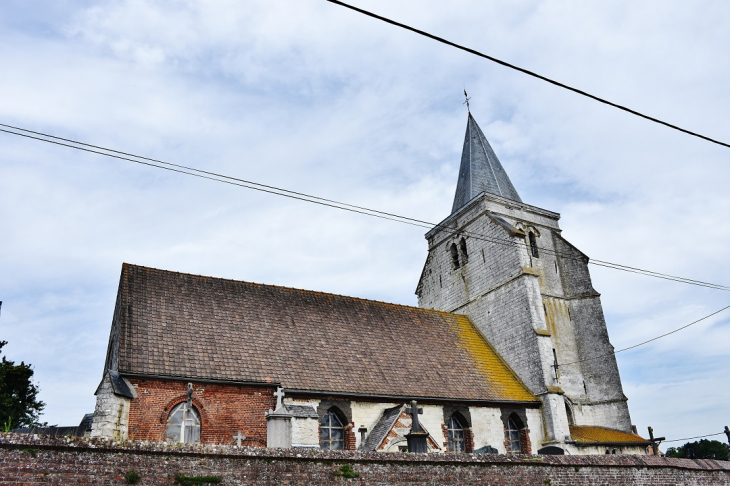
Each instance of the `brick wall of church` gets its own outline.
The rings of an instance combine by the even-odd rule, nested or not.
[[[246,437],[242,445],[265,447],[267,434],[266,412],[275,407],[274,387],[231,385],[193,382],[193,403],[201,417],[201,442],[208,444],[234,444],[233,436],[240,430]],[[164,441],[166,436],[166,421],[171,410],[180,403],[186,401],[187,382],[130,378],[129,380],[135,387],[138,397],[130,403],[128,437],[133,440]]]

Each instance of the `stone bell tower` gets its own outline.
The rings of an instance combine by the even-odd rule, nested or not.
[[[599,294],[593,289],[587,265],[589,258],[563,238],[558,223],[560,214],[523,203],[508,176],[475,120],[469,112],[456,193],[451,215],[426,234],[429,252],[416,292],[420,306],[468,315],[485,336],[534,394],[542,399],[545,430],[543,445],[560,445],[571,439],[569,425],[593,425],[631,432],[631,422],[612,346],[609,340]]]

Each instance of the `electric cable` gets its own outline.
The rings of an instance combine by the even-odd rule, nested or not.
[[[721,435],[722,435],[726,434],[723,432],[722,432],[714,434],[710,434],[699,436],[687,438],[678,439],[666,440],[662,441],[663,443],[676,442],[689,440],[694,439],[709,437]]]
[[[337,0],[325,0],[331,3],[347,8],[362,14],[415,33],[488,60],[530,76],[612,107],[678,131],[725,147],[730,148],[730,144],[723,142],[664,121],[594,95],[523,68],[483,53],[421,30]]]
[[[469,235],[478,239],[504,245],[514,246],[518,245],[516,241],[482,235],[461,229],[457,230],[449,228],[442,223],[438,224],[363,207],[310,195],[260,183],[181,165],[162,161],[96,145],[90,144],[10,125],[0,123],[1,126],[71,143],[113,153],[109,154],[52,141],[0,129],[0,131],[21,136],[28,138],[77,149],[110,157],[160,168],[154,163],[159,163],[168,166],[204,174],[210,176],[228,179],[245,184],[254,185],[263,188],[263,192],[275,194],[282,192],[295,195],[294,199],[305,200],[312,199],[328,203],[323,205],[331,207],[343,206],[355,209],[357,213],[364,214],[372,212],[384,216],[388,219],[396,218],[401,219],[410,224],[428,229],[437,228],[447,229],[452,232],[450,236],[457,233]],[[551,254],[563,256],[564,258],[581,260],[575,256],[542,247],[537,247],[541,251]],[[119,154],[140,159],[148,162],[142,162],[125,157],[121,157],[111,154]],[[714,286],[715,284],[702,283],[703,285]],[[180,170],[173,170],[173,172],[186,173]],[[210,177],[201,177],[206,179],[217,180]]]
[[[621,352],[633,349],[644,345],[670,335],[680,331],[718,314],[730,308],[730,305],[725,307],[692,322],[681,327],[650,339],[634,345],[609,353],[602,355],[557,365],[559,367],[572,365],[584,362],[613,356]]]
[[[450,229],[442,224],[435,224],[411,218],[403,217],[393,213],[383,212],[302,193],[291,191],[273,186],[265,185],[212,172],[204,171],[190,167],[174,164],[102,147],[7,125],[0,124],[2,126],[68,142],[64,143],[4,129],[0,129],[2,132],[96,154],[205,179],[254,190],[333,208],[430,229],[439,226]],[[664,278],[684,283],[704,286],[721,290],[730,290],[724,286],[679,277],[675,277],[647,270],[596,260],[597,265],[659,278]],[[729,309],[730,305],[715,312],[674,330],[637,344],[607,354],[558,365],[567,366],[606,357],[644,345],[675,333]],[[498,243],[516,245],[516,241],[490,237],[474,233],[475,238]],[[467,233],[462,230],[454,230],[454,233]],[[83,147],[92,147],[100,150],[95,150]],[[123,154],[129,157],[124,157],[116,154]],[[157,163],[165,164],[165,166],[157,165]],[[80,147],[70,143],[85,146]],[[136,160],[130,157],[134,157],[142,160]]]
[[[442,223],[438,224],[363,207],[319,197],[238,178],[159,160],[104,147],[10,125],[0,123],[1,126],[75,144],[135,158],[208,175],[232,180],[246,184],[253,185],[274,191],[287,193],[324,202],[347,207],[363,211],[370,212],[415,223],[419,226],[430,229],[431,227],[451,229]],[[486,236],[460,229],[461,230],[452,230],[452,235],[456,233],[465,234],[479,239],[505,245],[516,246],[516,241]],[[573,255],[538,246],[538,250],[566,258],[580,260]],[[718,285],[694,281],[700,285],[714,288]],[[667,278],[680,281],[689,279],[664,275]],[[622,266],[608,262],[601,262],[603,265]],[[36,137],[28,136],[26,137],[42,141],[48,141]],[[66,144],[58,143],[60,145],[72,148],[78,148]],[[114,157],[122,160],[135,161],[122,157]],[[1,130],[7,133],[22,135],[6,130]],[[641,273],[641,269],[632,268],[637,273]],[[94,153],[100,153],[92,150],[85,150]],[[143,165],[154,166],[156,165],[146,163]],[[100,154],[109,156],[109,154]]]
[[[429,229],[441,228],[450,231],[451,235],[462,234],[481,240],[514,247],[520,244],[516,240],[494,237],[462,229],[449,228],[447,224],[430,222],[329,199],[213,172],[151,158],[140,156],[134,154],[44,133],[6,124],[0,123],[5,129],[0,128],[1,132],[91,153],[205,179],[307,202],[369,216]],[[582,261],[599,266],[682,283],[726,291],[730,291],[729,286],[680,277],[595,259],[588,259],[584,256],[577,257],[568,253],[537,246],[538,251],[575,260]],[[20,133],[11,130],[26,132]]]

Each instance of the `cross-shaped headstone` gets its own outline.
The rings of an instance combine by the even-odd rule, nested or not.
[[[282,406],[282,400],[285,394],[282,388],[281,387],[277,387],[277,391],[273,395],[277,397],[277,403],[276,410],[280,409]]]
[[[241,447],[241,441],[246,439],[246,436],[242,435],[241,431],[238,431],[237,435],[232,436],[237,442],[237,447]]]
[[[409,409],[408,414],[412,415],[412,423],[411,432],[421,432],[422,430],[419,423],[418,415],[423,413],[423,408],[418,408],[416,400],[413,400]]]

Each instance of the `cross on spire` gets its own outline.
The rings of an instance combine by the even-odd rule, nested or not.
[[[466,104],[468,111],[470,114],[470,110],[469,103],[470,97],[468,97],[468,95],[465,89],[464,88],[465,102],[462,104]]]

